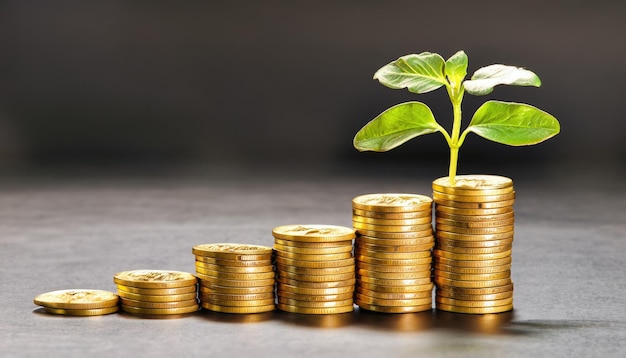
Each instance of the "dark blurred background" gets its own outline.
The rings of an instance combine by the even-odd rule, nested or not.
[[[0,167],[3,172],[37,168],[173,168],[197,166],[212,170],[265,168],[278,172],[292,168],[325,171],[376,169],[391,164],[405,168],[434,167],[437,174],[447,175],[448,150],[440,134],[421,137],[387,153],[358,153],[352,146],[352,138],[358,129],[389,106],[408,100],[427,102],[444,128],[451,128],[451,109],[444,89],[420,96],[383,87],[371,77],[378,68],[404,54],[432,51],[446,58],[464,48],[470,59],[469,75],[482,66],[497,63],[522,66],[537,72],[544,84],[541,88],[499,86],[492,94],[482,97],[465,96],[463,111],[466,125],[475,109],[488,98],[528,103],[551,113],[561,121],[562,134],[533,147],[511,148],[470,135],[461,151],[460,172],[498,173],[522,169],[531,173],[549,173],[623,175],[626,159],[626,119],[624,115],[626,72],[626,2],[622,1],[336,1],[46,1],[0,0]]]

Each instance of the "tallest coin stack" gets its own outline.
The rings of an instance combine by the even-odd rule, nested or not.
[[[498,176],[476,175],[462,175],[457,177],[455,183],[451,184],[447,176],[433,181],[433,197],[435,202],[436,246],[434,252],[434,279],[436,286],[436,307],[440,310],[461,313],[483,314],[504,312],[513,309],[513,284],[510,277],[512,244],[514,231],[514,215],[513,206],[515,194],[511,179]]]

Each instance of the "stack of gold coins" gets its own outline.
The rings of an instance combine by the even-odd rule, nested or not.
[[[435,203],[436,231],[436,241],[434,274],[436,286],[436,309],[452,312],[476,314],[498,313],[511,310],[513,306],[513,284],[511,278],[511,258],[514,229],[514,213],[513,206],[515,194],[511,179],[498,176],[476,175],[462,175],[456,177],[455,183],[451,184],[448,177],[440,178],[433,182],[433,195]]]
[[[357,306],[366,310],[389,313],[404,313],[432,310],[432,292],[433,286],[431,276],[432,249],[434,242],[432,227],[432,199],[424,195],[387,193],[362,195],[353,199],[353,225],[356,229],[355,252],[357,271],[357,285],[355,299]]]
[[[277,227],[273,229],[275,257],[277,274],[277,286],[278,308],[288,312],[306,314],[332,314],[353,312],[353,298],[355,282],[355,267],[352,252],[353,240],[355,236],[354,230],[346,227],[326,225],[288,225]]]
[[[275,310],[275,298],[274,294],[275,276],[272,260],[272,248],[264,246],[232,243],[215,243],[194,246],[192,250],[196,257],[196,274],[200,281],[200,291],[199,295],[202,307],[209,310],[226,313],[246,314],[267,312]]]
[[[199,309],[197,298],[197,278],[191,274],[185,272],[162,270],[135,270],[116,273],[114,279],[120,297],[121,309],[128,313],[145,316],[179,315],[194,312]]]
[[[118,295],[107,291],[87,289],[74,289],[70,290],[65,290],[53,291],[35,296],[34,303],[43,307],[49,313],[62,315],[81,316],[91,316],[108,314],[117,312],[119,307],[118,304]]]

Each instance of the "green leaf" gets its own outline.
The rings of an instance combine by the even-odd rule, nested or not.
[[[496,101],[488,101],[481,106],[475,113],[468,127],[465,132],[473,132],[480,136],[492,141],[513,146],[531,145],[539,143],[554,136],[560,132],[560,125],[556,118],[548,113],[529,105],[525,104]]]
[[[429,92],[437,89],[447,83],[444,73],[444,61],[442,57],[436,53],[425,52],[418,54],[412,54],[404,56],[380,68],[374,75],[374,79],[377,79],[383,85],[393,89],[400,89],[407,88],[410,92],[419,94]]]
[[[436,122],[433,114],[428,106],[420,102],[407,102],[392,107],[386,110],[364,126],[356,135],[353,142],[355,148],[361,151],[373,151],[382,152],[390,150],[417,136],[431,133],[443,130],[440,125]]]
[[[522,86],[530,86],[541,87],[541,82],[538,76],[531,71],[517,67],[498,64],[494,64],[477,70],[472,76],[471,79],[464,82],[465,91],[473,95],[485,95],[491,93],[494,87],[500,84]]]
[[[468,62],[468,58],[464,51],[459,51],[452,56],[446,61],[445,66],[445,73],[452,87],[455,88],[461,84],[465,77],[467,73]]]

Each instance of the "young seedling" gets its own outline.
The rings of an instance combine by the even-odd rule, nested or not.
[[[426,104],[412,101],[396,105],[386,110],[364,126],[354,137],[354,147],[360,151],[371,151],[384,152],[392,149],[417,136],[441,131],[450,148],[449,178],[451,186],[455,184],[459,149],[463,143],[468,133],[472,132],[491,141],[513,146],[537,144],[558,134],[561,128],[557,119],[548,113],[527,104],[491,100],[484,103],[474,114],[468,126],[461,133],[461,103],[465,92],[474,95],[485,95],[491,93],[496,85],[534,86],[538,87],[542,84],[537,74],[522,68],[499,64],[495,64],[478,69],[469,80],[465,80],[468,64],[467,54],[460,50],[446,61],[438,54],[428,52],[406,55],[384,66],[375,73],[374,77],[383,85],[393,89],[407,88],[410,92],[418,94],[429,92],[445,86],[453,107],[453,123],[451,132],[446,131],[435,119],[433,113]]]

